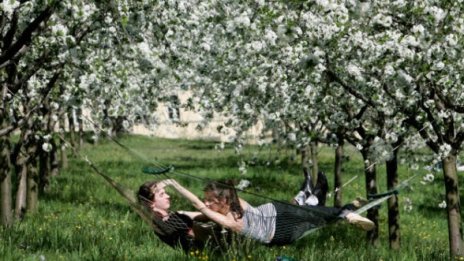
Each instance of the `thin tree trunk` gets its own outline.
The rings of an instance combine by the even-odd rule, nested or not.
[[[30,155],[32,160],[28,161],[27,168],[28,173],[27,176],[27,212],[29,213],[33,213],[37,211],[38,207],[39,184],[39,176],[38,174],[36,157],[35,153],[34,148],[31,148],[33,149],[28,151],[33,151]],[[30,146],[34,146],[36,145],[32,145]]]
[[[20,164],[19,181],[18,188],[16,194],[15,215],[16,219],[21,220],[22,220],[25,215],[27,206],[27,164],[24,162]]]
[[[71,146],[75,148],[76,147],[75,134],[74,114],[74,113],[72,108],[71,107],[68,111],[68,121],[70,142]]]
[[[60,161],[61,169],[67,169],[68,167],[68,160],[66,147],[66,143],[64,141],[60,140]]]
[[[367,198],[370,195],[374,195],[378,193],[377,189],[376,174],[376,166],[369,160],[368,153],[368,149],[369,148],[365,147],[362,152],[364,162],[365,178],[365,182]],[[378,208],[370,208],[367,213],[367,217],[375,223],[376,227],[372,230],[367,233],[367,237],[370,242],[376,246],[379,242],[379,227],[378,229],[379,221],[379,213]]]
[[[13,223],[12,202],[12,192],[11,175],[10,152],[10,143],[8,139],[8,135],[0,138],[0,149],[1,147],[0,156],[0,187],[1,203],[0,212],[1,224],[6,227],[10,227]]]
[[[400,230],[398,198],[398,195],[394,195],[388,199],[388,206],[389,240],[390,248],[395,250],[399,250],[401,245],[400,244]],[[392,190],[396,188],[398,184],[398,173],[397,169],[398,165],[397,158],[397,150],[394,150],[392,158],[386,162],[387,178],[387,184],[388,190]]]
[[[54,139],[52,139],[51,138],[50,143],[52,146],[52,148],[49,154],[51,156],[49,157],[50,161],[49,163],[50,165],[50,176],[58,176],[59,172],[59,167],[58,152],[57,145]]]
[[[309,159],[309,149],[308,145],[305,145],[301,150],[300,148],[301,157],[301,161],[303,172],[303,174],[305,178],[309,175],[309,167],[308,163]]]
[[[61,169],[67,169],[68,167],[68,160],[66,148],[66,143],[60,138],[59,144],[60,148],[60,165]],[[63,130],[63,134],[65,131],[66,125],[65,123],[67,118],[64,113],[60,116],[60,120],[59,122],[60,126],[60,130]]]
[[[311,179],[313,188],[316,187],[316,186],[318,182],[318,174],[319,170],[318,167],[318,163],[317,152],[318,144],[316,141],[312,141],[310,144],[311,156],[312,165],[311,172]]]
[[[40,149],[39,150],[39,178],[39,193],[44,193],[47,189],[49,184],[50,164],[49,165],[50,161],[49,153]]]
[[[343,149],[344,143],[343,139],[339,139],[337,147],[335,151],[335,159],[334,180],[334,206],[337,207],[342,207],[343,203],[342,202],[343,199],[342,194],[342,170],[344,151]]]
[[[82,108],[79,107],[79,108],[76,113],[77,115],[78,128],[79,130],[78,135],[79,139],[78,143],[79,149],[83,146],[84,140],[84,132],[82,116]]]
[[[456,165],[456,155],[451,154],[442,160],[444,173],[444,178],[446,193],[446,198],[448,219],[449,241],[450,253],[452,261],[459,256],[464,256],[463,241],[463,237],[461,219],[459,189],[457,172]]]

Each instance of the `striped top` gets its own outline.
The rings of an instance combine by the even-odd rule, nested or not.
[[[275,207],[271,202],[266,204],[255,207],[248,205],[244,213],[242,218],[243,222],[243,228],[240,234],[243,234],[264,243],[270,243],[274,235],[276,222],[276,211]]]

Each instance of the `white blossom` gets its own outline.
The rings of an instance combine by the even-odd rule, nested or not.
[[[442,202],[438,204],[438,207],[444,209],[447,207],[447,204],[445,200],[442,201]]]
[[[277,35],[273,30],[269,29],[267,29],[265,34],[265,38],[268,42],[271,45],[275,45],[276,43]]]
[[[8,16],[12,15],[13,11],[20,5],[20,1],[14,0],[3,0],[2,4],[1,2],[0,5],[0,10],[1,10],[7,14]]]
[[[57,24],[51,27],[51,29],[52,33],[56,35],[63,36],[67,35],[68,31],[68,28],[65,26],[61,24]]]
[[[45,141],[42,145],[42,150],[46,152],[50,152],[52,149],[52,145],[50,143],[46,142]]]
[[[404,203],[404,207],[403,207],[405,211],[410,212],[411,212],[413,208],[413,204],[411,199],[407,197],[406,199],[405,197]]]
[[[237,189],[242,190],[243,190],[248,187],[251,183],[249,180],[243,179],[242,179],[236,187]]]

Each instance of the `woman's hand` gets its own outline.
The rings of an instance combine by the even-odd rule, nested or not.
[[[161,187],[165,187],[170,185],[174,185],[178,183],[173,179],[164,179],[166,180],[162,180],[159,184]]]

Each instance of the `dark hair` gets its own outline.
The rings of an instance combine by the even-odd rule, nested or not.
[[[223,181],[211,181],[204,187],[203,192],[213,192],[216,198],[220,200],[225,199],[227,204],[229,204],[230,210],[232,212],[236,215],[237,218],[242,218],[243,214],[243,210],[240,204],[239,198],[238,198],[236,190],[234,186],[234,182],[231,180],[227,180]]]
[[[152,211],[151,207],[150,206],[155,199],[155,195],[153,192],[153,188],[157,187],[158,182],[156,181],[149,181],[140,186],[137,194],[137,198],[138,200],[143,206]]]

